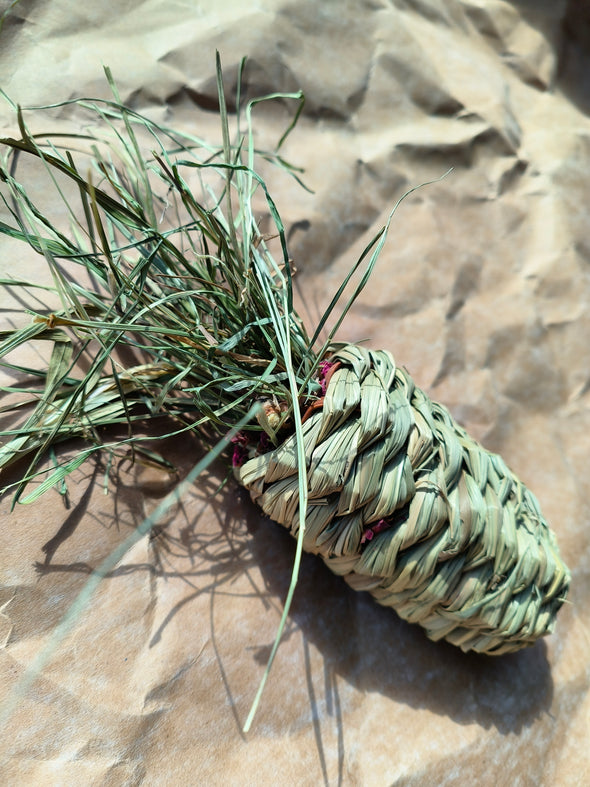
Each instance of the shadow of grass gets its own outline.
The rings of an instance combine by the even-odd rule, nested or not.
[[[337,709],[339,701],[334,677],[340,678],[360,692],[375,692],[415,708],[424,708],[461,724],[476,723],[485,728],[495,728],[502,734],[517,733],[550,708],[553,696],[553,683],[543,641],[519,653],[496,657],[467,654],[448,644],[430,642],[420,628],[407,624],[388,609],[378,606],[368,594],[354,592],[315,556],[304,556],[284,640],[298,630],[304,638],[303,660],[311,705],[315,702],[313,683],[309,674],[309,645],[321,652],[331,702]],[[182,500],[166,520],[153,529],[149,537],[149,560],[140,563],[126,560],[106,575],[105,580],[138,571],[148,572],[151,577],[175,578],[187,584],[181,600],[171,606],[150,635],[149,647],[155,647],[177,614],[202,594],[209,594],[213,605],[216,592],[231,592],[236,576],[249,578],[249,593],[257,595],[266,609],[280,609],[287,594],[296,544],[284,529],[267,519],[231,479],[223,485],[228,466],[219,461],[195,485],[190,506]],[[100,560],[59,562],[60,547],[74,535],[76,524],[89,510],[98,470],[85,476],[87,486],[55,535],[41,547],[46,559],[36,565],[42,579],[59,586],[66,574],[79,583],[92,572]],[[141,523],[147,498],[162,496],[162,488],[115,476],[113,480],[113,504],[109,513],[95,514],[97,531],[110,530],[109,548]],[[159,448],[178,468],[182,478],[197,458],[198,442],[187,451],[187,440],[160,441]],[[273,642],[262,642],[250,652],[252,660],[265,664]],[[224,676],[223,654],[216,651],[220,672]],[[21,594],[19,604],[32,604],[34,599]],[[211,614],[210,626],[213,645],[217,636]],[[34,619],[31,632],[40,633]],[[228,680],[225,687],[233,707]],[[204,512],[208,523],[202,527]]]

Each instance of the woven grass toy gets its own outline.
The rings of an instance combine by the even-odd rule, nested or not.
[[[363,253],[310,338],[293,308],[291,269],[280,215],[254,163],[261,157],[298,178],[297,171],[281,158],[279,148],[294,124],[290,125],[274,153],[257,154],[252,129],[253,100],[245,108],[245,130],[231,140],[219,62],[218,82],[222,143],[216,146],[166,128],[122,106],[113,83],[114,101],[75,101],[88,116],[88,129],[70,135],[32,134],[19,107],[13,107],[21,136],[1,139],[0,185],[4,209],[0,232],[31,245],[49,267],[52,285],[7,278],[1,282],[27,304],[14,327],[1,332],[0,358],[16,382],[3,388],[8,400],[1,412],[22,419],[1,434],[0,469],[28,457],[30,462],[17,483],[7,486],[15,503],[32,502],[51,487],[61,483],[95,451],[145,450],[135,423],[167,418],[175,433],[202,428],[232,438],[234,473],[263,511],[297,537],[294,577],[302,549],[321,555],[328,567],[358,590],[366,590],[405,619],[421,624],[432,639],[444,638],[466,650],[500,654],[523,647],[550,631],[568,590],[569,574],[535,499],[498,456],[485,451],[456,424],[445,408],[430,401],[388,352],[338,344],[333,334],[368,278],[384,242],[391,218]],[[73,459],[43,472],[40,462],[52,445],[77,435],[85,438],[89,447]],[[260,198],[274,223],[283,259],[277,262],[257,224],[253,203]],[[34,341],[50,346],[47,367],[31,369],[18,360],[23,347]],[[320,342],[327,323],[354,273],[364,270],[332,331]],[[18,177],[22,158],[38,164],[33,176],[53,190],[50,199],[35,179],[32,187]],[[125,437],[113,439],[105,427],[127,426]],[[301,94],[279,96],[297,102],[297,116],[302,106]],[[59,201],[65,221],[50,210]]]
[[[402,618],[422,625],[432,640],[445,639],[464,649],[496,654],[519,650],[552,629],[556,613],[568,593],[569,573],[559,555],[555,537],[543,518],[536,499],[498,456],[485,450],[458,425],[442,405],[432,402],[404,370],[397,367],[390,353],[348,345],[336,352],[325,366],[325,394],[303,425],[309,501],[303,538],[304,550],[319,554],[334,573],[342,575],[352,588],[369,591],[380,604],[393,607]],[[296,437],[290,437],[274,450],[254,457],[237,468],[236,476],[267,515],[297,535],[299,529]]]

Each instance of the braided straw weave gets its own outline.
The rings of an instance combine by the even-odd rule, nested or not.
[[[500,457],[485,450],[456,423],[445,408],[431,401],[395,363],[389,352],[375,352],[351,345],[336,352],[321,409],[314,410],[303,424],[309,491],[304,550],[320,555],[331,570],[356,589],[369,591],[380,604],[393,607],[402,618],[422,625],[432,640],[445,639],[461,648],[495,655],[518,650],[552,630],[556,613],[566,598],[570,576],[558,552],[555,537],[543,518],[534,495],[513,475]],[[295,435],[272,451],[258,455],[236,468],[237,478],[265,513],[298,536],[298,484]]]

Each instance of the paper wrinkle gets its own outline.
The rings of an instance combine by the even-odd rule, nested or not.
[[[307,110],[281,153],[302,167],[311,195],[280,175],[264,170],[289,235],[300,311],[311,330],[342,280],[404,190],[453,170],[445,180],[420,190],[401,205],[374,275],[344,324],[338,338],[388,350],[489,449],[498,451],[538,496],[573,574],[571,597],[558,616],[555,634],[528,651],[495,660],[465,655],[448,645],[431,643],[416,629],[347,587],[317,560],[306,555],[283,642],[250,735],[240,733],[276,634],[290,576],[295,545],[230,483],[215,494],[227,471],[219,463],[151,535],[136,543],[109,575],[14,712],[0,750],[6,784],[249,784],[406,785],[499,784],[578,785],[590,774],[588,657],[590,641],[589,586],[590,300],[587,173],[590,169],[590,21],[583,2],[540,4],[482,0],[315,3],[274,0],[258,3],[105,2],[88,8],[58,1],[15,5],[0,37],[0,86],[23,106],[57,102],[76,96],[110,96],[101,67],[110,66],[125,101],[163,122],[203,137],[218,139],[214,49],[220,48],[231,104],[239,61],[246,54],[244,95],[305,89]],[[125,538],[202,455],[197,439],[181,438],[156,445],[178,468],[178,476],[144,465],[116,467],[104,495],[105,465],[84,466],[69,483],[69,509],[56,491],[11,513],[9,498],[0,503],[5,536],[0,543],[0,683],[6,699],[43,648],[94,568]],[[2,236],[0,243],[0,275],[42,276],[40,259]],[[269,147],[279,138],[290,110],[287,102],[256,109],[257,143]],[[30,117],[35,130],[74,130],[87,119],[72,108],[53,110],[50,122]],[[17,133],[9,111],[0,104],[0,134]],[[2,307],[13,303],[3,291]]]

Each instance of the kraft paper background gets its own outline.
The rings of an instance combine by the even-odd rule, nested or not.
[[[252,731],[240,732],[264,669],[286,595],[294,552],[291,537],[263,517],[232,482],[215,494],[227,466],[222,460],[111,571],[6,720],[0,736],[0,780],[6,785],[457,785],[584,785],[590,783],[590,582],[590,13],[584,0],[340,0],[284,2],[109,0],[99,3],[23,0],[11,9],[0,35],[0,85],[17,103],[35,105],[109,93],[101,67],[110,65],[125,103],[200,136],[217,133],[214,50],[221,52],[229,92],[234,88],[239,60],[247,55],[246,95],[304,89],[306,110],[283,153],[302,168],[311,195],[277,172],[268,182],[287,229],[301,311],[310,330],[354,261],[405,190],[454,169],[445,179],[418,191],[401,205],[374,276],[342,327],[339,337],[390,350],[422,386],[490,449],[499,452],[538,496],[572,572],[572,588],[553,635],[525,652],[495,659],[463,654],[449,645],[430,643],[420,631],[350,590],[315,558],[305,557],[287,628]],[[69,485],[67,501],[54,489],[34,504],[10,510],[10,499],[2,501],[0,527],[0,694],[7,703],[91,574],[203,454],[199,441],[186,437],[157,445],[178,468],[178,476],[123,462],[107,473],[104,463],[85,464]],[[44,261],[0,237],[0,274],[43,278]],[[261,108],[256,120],[261,142],[276,140],[290,115],[285,103]],[[75,126],[77,113],[53,113],[53,129]],[[15,131],[10,111],[1,105],[0,133]],[[14,319],[9,295],[2,294],[2,324]]]

